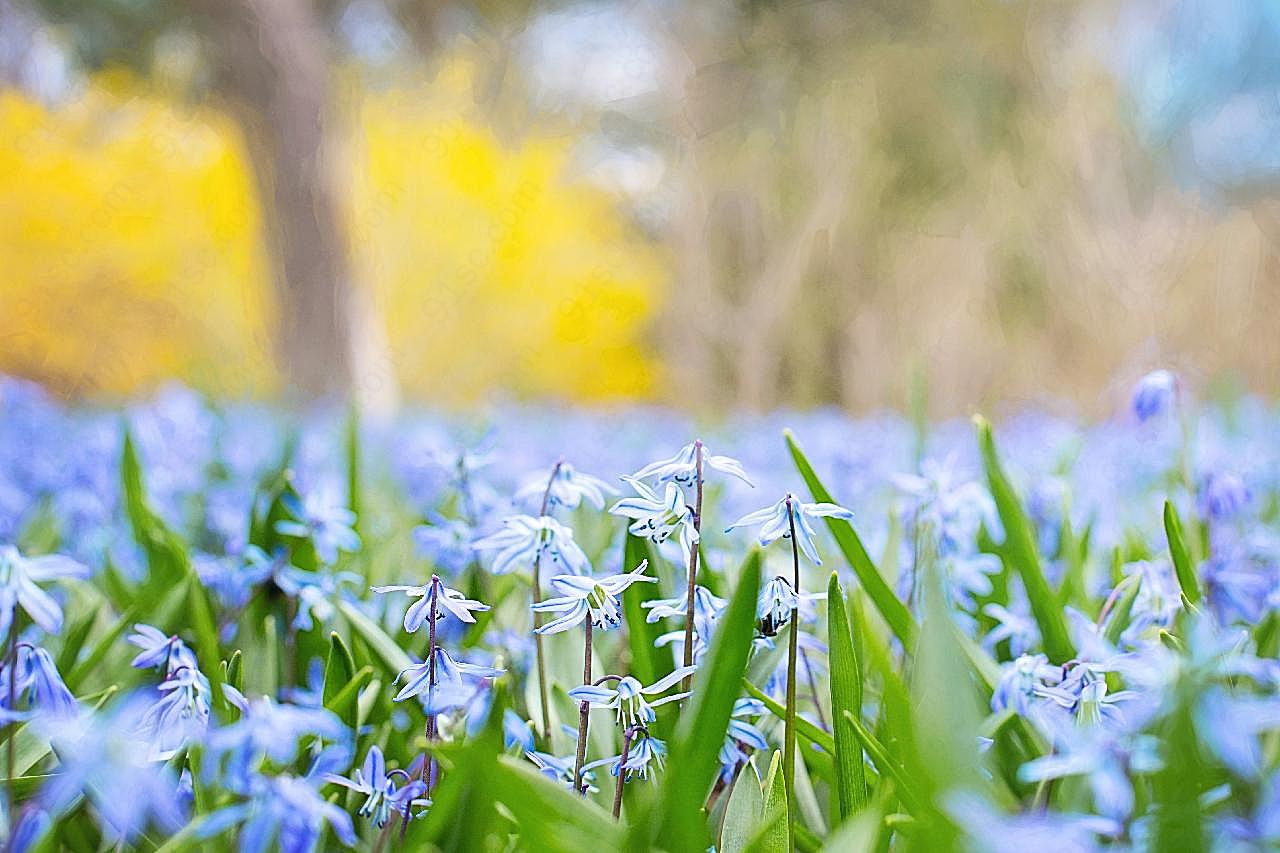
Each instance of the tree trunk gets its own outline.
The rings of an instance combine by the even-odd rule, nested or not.
[[[245,136],[263,207],[265,236],[277,298],[278,330],[276,353],[290,382],[289,395],[303,400],[326,395],[346,396],[353,387],[353,307],[349,268],[326,142],[326,114],[329,108],[328,41],[321,16],[310,0],[190,0],[201,17],[220,91],[226,96]]]

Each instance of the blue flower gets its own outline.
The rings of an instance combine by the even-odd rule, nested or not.
[[[310,540],[319,558],[323,563],[330,564],[336,562],[339,552],[356,552],[361,546],[361,540],[353,528],[356,521],[355,513],[338,503],[325,492],[317,491],[306,496],[301,502],[293,494],[288,494],[281,500],[295,518],[278,520],[275,525],[276,532],[286,536]]]
[[[460,572],[475,559],[474,532],[471,525],[461,519],[448,519],[434,512],[428,514],[429,523],[415,528],[413,534],[417,550],[432,561],[434,566],[454,573]]]
[[[45,649],[24,644],[19,644],[17,666],[18,680],[14,690],[20,694],[30,693],[30,703],[32,707],[46,714],[61,716],[75,715],[79,710],[79,704],[62,679],[50,654]],[[3,681],[7,686],[7,677]]]
[[[696,637],[704,645],[710,641],[717,618],[727,605],[727,601],[713,594],[707,588],[696,584],[694,594],[694,628]],[[688,604],[688,595],[680,595],[670,599],[659,599],[642,602],[641,606],[649,611],[646,617],[646,623],[654,623],[666,617],[683,617],[687,614]]]
[[[179,798],[177,777],[168,765],[150,760],[148,743],[142,738],[140,722],[146,705],[137,698],[130,698],[109,712],[97,713],[85,709],[72,716],[39,717],[35,724],[59,755],[59,770],[40,788],[39,803],[56,820],[85,798],[93,805],[88,811],[99,823],[105,835],[112,839],[131,840],[153,823],[167,832],[174,832],[186,821]]]
[[[1204,477],[1197,495],[1197,507],[1202,518],[1217,521],[1225,520],[1236,515],[1249,503],[1251,495],[1248,488],[1240,477],[1230,472],[1212,472]]]
[[[61,606],[36,583],[59,579],[88,579],[90,572],[86,566],[68,557],[57,555],[25,557],[12,545],[0,546],[0,634],[7,633],[18,606],[46,633],[55,634],[60,631],[63,619]]]
[[[635,677],[625,676],[619,680],[615,688],[602,685],[581,685],[570,690],[568,694],[576,702],[588,702],[592,707],[615,709],[618,723],[625,726],[648,725],[657,719],[653,707],[686,698],[690,692],[675,693],[651,701],[645,697],[659,695],[696,671],[696,666],[680,667],[650,686],[643,686]]]
[[[765,706],[761,701],[751,698],[739,698],[734,704],[724,742],[719,754],[721,769],[720,777],[726,783],[731,780],[737,767],[749,758],[743,747],[759,750],[766,750],[768,745],[764,735],[756,726],[744,718],[761,716],[765,711]]]
[[[503,674],[505,670],[454,659],[445,649],[437,647],[434,654],[435,666],[435,684],[431,685],[431,660],[412,665],[397,675],[396,684],[404,677],[406,683],[396,695],[393,701],[401,701],[420,695],[425,691],[424,709],[426,714],[436,714],[468,704],[475,692],[475,687],[464,681],[464,676],[476,679],[495,678]]]
[[[155,627],[142,623],[135,623],[134,633],[128,636],[127,641],[142,649],[131,662],[132,667],[140,669],[165,668],[166,675],[179,667],[196,668],[196,657],[177,635],[166,635]]]
[[[773,637],[789,622],[793,611],[798,611],[801,619],[808,621],[812,620],[816,614],[813,601],[826,599],[826,593],[798,594],[793,590],[791,582],[782,576],[775,576],[765,583],[758,596],[757,613],[757,626],[759,633],[765,637]]]
[[[1095,809],[1103,816],[1125,822],[1131,815],[1136,801],[1129,772],[1140,774],[1153,772],[1160,767],[1154,739],[1146,736],[1131,739],[1117,738],[1105,729],[1095,727],[1077,730],[1076,736],[1059,744],[1062,751],[1035,759],[1021,766],[1018,773],[1019,780],[1025,783],[1074,776],[1086,776],[1093,795]]]
[[[575,785],[575,766],[576,756],[572,754],[567,756],[561,757],[538,751],[527,751],[526,756],[539,770],[546,777],[572,790]],[[582,774],[582,781],[587,791],[593,793],[599,790],[593,785],[594,775],[584,766]]]
[[[490,607],[481,602],[466,598],[464,594],[444,585],[439,576],[433,574],[428,584],[417,586],[407,585],[375,586],[371,588],[373,592],[380,594],[391,592],[405,592],[408,596],[419,598],[406,611],[403,624],[406,631],[411,633],[416,632],[429,617],[433,607],[438,614],[449,613],[465,623],[474,623],[475,619],[471,611],[488,611]]]
[[[354,845],[357,840],[350,816],[340,808],[322,797],[318,790],[319,785],[326,781],[329,774],[314,771],[305,777],[282,775],[271,777],[254,775],[244,793],[249,797],[248,802],[229,806],[210,814],[201,828],[201,836],[208,839],[234,825],[241,825],[238,849],[246,853],[265,853],[269,850],[279,850],[285,853],[309,853],[314,850],[326,824],[332,828],[339,841],[348,846]]]
[[[584,772],[597,767],[609,765],[611,774],[616,777],[625,769],[628,778],[634,775],[642,779],[650,779],[651,764],[656,764],[658,771],[664,769],[667,750],[664,742],[645,733],[632,741],[628,749],[625,765],[621,754],[589,762],[583,766]]]
[[[783,499],[773,505],[748,514],[726,528],[726,533],[740,527],[762,525],[758,540],[762,548],[779,539],[790,539],[793,523],[799,549],[816,565],[822,565],[814,541],[816,534],[811,524],[812,520],[821,517],[832,517],[851,520],[853,516],[849,510],[832,503],[804,503],[789,493]]]
[[[292,626],[295,630],[310,631],[314,626],[314,619],[318,619],[323,623],[329,622],[337,612],[333,599],[337,597],[343,587],[351,587],[362,579],[354,572],[331,573],[322,571],[308,571],[292,566],[284,566],[274,573],[274,583],[286,596],[296,599],[297,604]]]
[[[1041,689],[1058,684],[1062,678],[1062,668],[1050,665],[1046,656],[1042,654],[1020,656],[1016,660],[1002,664],[1000,677],[993,692],[990,704],[992,711],[998,713],[1010,707],[1023,716],[1029,716]]]
[[[574,574],[583,574],[591,570],[585,554],[573,539],[572,530],[549,516],[534,518],[523,514],[504,519],[502,529],[473,543],[476,549],[482,551],[497,550],[490,571],[499,575],[525,568],[531,568],[540,557],[545,556]]]
[[[508,749],[519,748],[520,752],[525,753],[534,751],[535,741],[532,724],[528,721],[523,719],[511,708],[504,709],[503,720],[504,748]]]
[[[632,474],[627,480],[641,480],[652,478],[659,484],[671,481],[684,485],[693,485],[696,477],[697,454],[701,449],[703,468],[710,468],[737,478],[749,486],[753,486],[740,462],[730,457],[711,454],[700,440],[684,445],[672,458],[651,463]]]
[[[594,629],[609,630],[621,624],[621,609],[618,597],[632,584],[638,582],[656,582],[655,578],[644,575],[649,561],[643,560],[633,571],[596,578],[573,575],[559,575],[550,579],[550,587],[561,595],[532,604],[532,609],[539,612],[555,612],[563,614],[537,629],[537,633],[548,634],[561,632],[580,624],[589,616]]]
[[[554,470],[554,474],[549,478],[545,475],[531,475],[516,495],[517,501],[539,500],[546,493],[548,511],[554,506],[561,506],[567,509],[576,509],[584,499],[597,509],[603,509],[605,496],[618,493],[613,487],[597,477],[578,471],[570,464],[562,462]]]
[[[693,508],[687,505],[683,492],[674,482],[668,482],[661,498],[648,486],[639,479],[624,477],[625,481],[637,492],[637,496],[620,500],[610,508],[609,513],[633,519],[628,529],[632,534],[646,538],[660,545],[668,540],[673,533],[679,532],[679,541],[685,560],[689,560],[693,547],[699,542],[700,536],[695,524]]]
[[[413,805],[430,805],[429,801],[420,798],[426,791],[425,782],[411,777],[404,770],[387,771],[381,749],[376,744],[369,749],[362,767],[356,770],[351,779],[332,773],[323,774],[325,781],[340,785],[367,797],[358,810],[358,816],[370,818],[372,825],[377,828],[384,827],[393,812],[404,816]],[[393,778],[398,773],[404,780],[403,786],[397,786]]]
[[[1176,403],[1179,387],[1177,377],[1169,370],[1160,369],[1151,372],[1142,377],[1136,385],[1132,398],[1133,411],[1141,422],[1145,422],[1168,410]]]
[[[264,696],[247,703],[238,722],[210,731],[205,741],[207,774],[215,770],[222,758],[227,757],[227,782],[233,786],[244,786],[262,759],[268,759],[281,767],[290,764],[298,757],[298,740],[306,735],[337,742],[345,743],[349,735],[347,728],[332,712],[322,708],[306,708],[273,702],[269,697]]]
[[[153,760],[169,760],[188,742],[202,737],[208,726],[210,715],[209,693],[210,686],[207,678],[192,666],[183,665],[172,669],[168,677],[158,687],[160,696],[143,716],[140,725],[150,745],[150,755]]]

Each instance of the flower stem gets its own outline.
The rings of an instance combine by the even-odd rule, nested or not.
[[[582,782],[582,768],[585,760],[589,719],[589,702],[583,701],[580,705],[580,715],[575,757],[574,780],[574,790],[581,795],[585,795],[585,787]],[[584,669],[583,684],[591,684],[592,646],[592,623],[589,618],[585,623],[584,654]]]
[[[622,746],[620,755],[617,781],[615,788],[615,794],[612,814],[615,821],[619,819],[621,810],[626,771],[626,765],[632,740],[636,731],[636,727],[632,726],[624,729]]]
[[[437,601],[439,578],[433,574],[428,594],[430,598],[430,607],[428,617],[429,626],[428,655],[428,695],[434,701],[434,689],[437,677],[435,656],[437,641],[437,628],[438,612]],[[424,753],[420,778],[426,785],[426,793],[429,798],[436,779],[436,763],[433,755],[429,751]],[[425,736],[429,744],[436,739],[437,729],[436,725],[437,721],[436,714],[428,713],[426,719]],[[403,842],[410,819],[411,809],[406,807],[400,830],[400,837]]]
[[[536,609],[533,613],[534,633],[542,728],[543,738],[550,738],[550,726],[548,688],[545,673],[545,655],[542,635],[536,632],[541,625],[541,615]],[[540,517],[545,516],[548,510],[551,488],[563,464],[563,459],[557,461],[548,480],[541,502]],[[541,601],[540,575],[541,549],[535,558],[532,574],[532,600],[535,605]]]
[[[693,519],[694,530],[699,534],[699,542],[694,543],[689,558],[686,610],[686,622],[684,636],[684,667],[693,666],[694,650],[693,644],[694,622],[694,609],[696,585],[700,546],[700,532],[703,504],[703,445],[701,440],[695,440],[695,505]],[[685,677],[682,686],[683,691],[691,691],[692,675]]]
[[[784,749],[783,765],[785,790],[789,816],[794,812],[794,788],[796,740],[796,688],[798,645],[798,597],[800,593],[800,577],[799,556],[795,528],[795,518],[791,495],[786,499],[793,557],[793,593],[796,597],[791,611],[786,692]],[[788,829],[791,849],[795,848],[794,818],[789,817]]]
[[[16,698],[16,682],[17,678],[16,667],[19,627],[19,616],[15,609],[10,625],[9,638],[9,647],[7,656],[8,682],[7,708],[11,711],[15,710]],[[15,825],[13,816],[14,800],[13,784],[15,765],[15,744],[17,723],[14,722],[7,741],[6,754],[6,791],[5,812],[11,838]]]

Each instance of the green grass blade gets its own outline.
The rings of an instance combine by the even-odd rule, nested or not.
[[[828,626],[831,705],[834,735],[838,814],[833,822],[838,824],[850,818],[864,807],[868,797],[861,744],[843,716],[846,711],[855,716],[861,716],[863,694],[862,677],[844,597],[837,576],[833,571],[828,585]]]
[[[827,732],[803,717],[796,716],[796,731],[798,735],[831,755],[835,755],[835,741],[831,733]],[[761,701],[771,713],[780,720],[785,720],[785,706],[762,691],[748,681],[744,681],[743,686],[749,695]]]
[[[914,643],[918,628],[908,609],[894,593],[871,559],[855,530],[847,520],[827,517],[826,523],[846,560],[856,574],[861,585],[892,631],[905,646],[910,648]],[[815,501],[820,502],[835,502],[823,484],[789,430],[784,433],[786,443],[795,465]]]
[[[755,623],[762,557],[758,550],[753,550],[746,560],[738,579],[738,585],[721,617],[709,650],[694,679],[692,696],[682,711],[672,740],[669,767],[664,783],[659,838],[672,849],[685,850],[706,849],[709,838],[701,808],[718,770],[718,757],[750,653]]]
[[[360,637],[393,677],[398,676],[405,669],[412,665],[410,658],[386,632],[369,618],[352,602],[342,600],[337,603],[337,608],[350,625],[354,633]]]
[[[1035,536],[1018,497],[1000,463],[990,423],[980,416],[975,416],[974,421],[977,430],[981,454],[990,489],[1005,531],[1005,542],[1000,556],[1012,565],[1021,578],[1044,643],[1044,650],[1052,662],[1061,663],[1070,659],[1074,653],[1064,613],[1042,570]]]
[[[1192,604],[1200,602],[1201,594],[1193,563],[1188,551],[1180,519],[1171,502],[1166,499],[1163,510],[1163,520],[1170,553],[1177,579],[1183,593]]]
[[[763,822],[747,846],[749,853],[787,853],[790,847],[789,818],[789,805],[786,798],[784,775],[782,771],[782,754],[778,751],[774,751],[763,787]]]
[[[733,784],[725,814],[718,849],[719,853],[742,853],[756,834],[764,812],[764,802],[760,781],[753,766],[749,763],[741,768]]]

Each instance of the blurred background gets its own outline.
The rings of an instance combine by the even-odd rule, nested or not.
[[[1138,373],[1171,365],[1207,387],[1280,391],[1280,4],[1269,0],[972,0],[527,2],[396,0],[0,0],[0,371],[35,379],[70,398],[106,401],[144,393],[173,377],[221,398],[351,397],[386,410],[406,401],[458,408],[500,399],[589,403],[653,401],[713,412],[834,404],[859,412],[927,398],[934,416],[1002,402],[1108,413]]]

